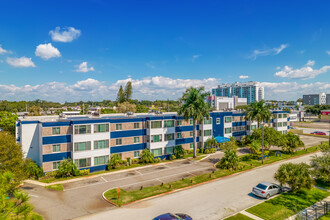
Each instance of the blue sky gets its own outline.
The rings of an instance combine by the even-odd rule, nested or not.
[[[15,100],[32,100],[36,98],[55,101],[69,101],[115,99],[118,87],[129,80],[133,82],[133,97],[140,99],[177,99],[186,87],[203,85],[208,89],[220,83],[232,83],[236,81],[260,81],[265,88],[265,99],[294,100],[306,93],[330,92],[330,16],[329,12],[330,2],[326,1],[176,1],[53,1],[28,1],[0,0],[0,29],[0,99]]]

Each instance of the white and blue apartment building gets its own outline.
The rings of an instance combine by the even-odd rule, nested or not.
[[[149,149],[156,157],[165,158],[172,154],[176,145],[180,145],[186,150],[192,149],[193,145],[193,129],[192,120],[185,121],[183,118],[175,113],[151,114],[144,113],[131,115],[123,114],[108,114],[96,116],[89,115],[69,116],[64,117],[54,116],[28,116],[19,118],[16,125],[16,137],[17,141],[22,147],[25,157],[33,159],[46,172],[57,170],[62,159],[70,158],[74,161],[79,169],[88,169],[92,172],[106,169],[107,162],[112,154],[117,153],[121,155],[122,159],[132,158],[139,158],[143,149]],[[246,121],[243,113],[236,111],[218,111],[210,113],[210,119],[205,121],[201,124],[197,124],[197,132],[196,141],[200,148],[209,137],[223,137],[223,139],[234,137],[238,139],[250,134],[252,130],[257,128],[257,122]],[[274,111],[272,121],[267,125],[273,127],[282,133],[287,133],[289,112],[283,111]]]

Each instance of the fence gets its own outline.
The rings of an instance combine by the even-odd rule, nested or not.
[[[312,220],[317,219],[321,217],[330,211],[330,202],[328,198],[327,200],[323,200],[302,211],[297,214],[295,219],[298,220]]]

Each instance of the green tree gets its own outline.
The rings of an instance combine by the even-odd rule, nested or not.
[[[182,104],[178,112],[178,114],[183,116],[184,120],[187,121],[191,119],[192,117],[193,123],[193,147],[194,153],[193,155],[195,159],[197,154],[196,149],[196,128],[197,122],[203,123],[204,119],[205,116],[206,120],[210,118],[209,109],[209,104],[206,103],[205,100],[209,95],[209,93],[205,92],[203,87],[197,88],[191,87],[186,90],[182,96],[181,100]]]
[[[67,158],[69,159],[64,159],[61,161],[57,171],[57,177],[67,177],[75,175],[75,172],[79,172],[76,165],[71,158]]]
[[[41,107],[39,106],[33,105],[35,106],[30,107],[28,110],[30,116],[40,116],[42,111]]]
[[[176,145],[178,146],[175,146],[174,150],[174,154],[177,159],[185,157],[184,156],[184,150],[182,146],[180,145]]]
[[[116,154],[112,154],[110,159],[108,163],[108,169],[110,169],[110,168],[114,169],[120,164],[121,160],[121,156],[119,154],[115,153]]]
[[[308,165],[304,163],[295,164],[293,163],[287,163],[281,165],[275,174],[274,178],[278,181],[280,182],[281,186],[288,184],[291,189],[294,192],[298,191],[304,188],[306,188],[310,189],[313,183],[313,178],[312,180],[311,172]]]
[[[311,160],[312,174],[315,178],[316,179],[322,181],[323,183],[330,184],[330,148],[328,143],[324,143],[320,146],[322,153],[322,155],[320,156],[316,156],[318,155],[313,156],[312,160]]]
[[[119,112],[124,113],[130,112],[134,112],[136,111],[136,107],[135,104],[132,104],[126,101],[122,103],[118,103],[118,106],[116,110]]]
[[[219,144],[220,149],[225,152],[225,151],[230,150],[235,150],[236,152],[237,148],[237,145],[236,140],[231,138],[230,141],[227,141]]]
[[[125,102],[125,95],[122,85],[121,85],[118,91],[117,98],[117,102],[120,103]]]
[[[4,112],[0,112],[0,128],[1,128],[5,131],[7,131],[11,133],[13,135],[15,135],[15,126],[17,119],[17,115],[9,112],[3,111]]]
[[[125,101],[129,101],[128,102],[131,100],[132,94],[132,82],[130,81],[129,80],[126,84],[124,93],[125,95]]]
[[[284,136],[285,138],[285,143],[283,147],[282,146],[282,150],[286,152],[291,153],[295,152],[298,147],[303,147],[305,146],[303,141],[301,140],[299,136],[292,133],[293,132],[287,132],[289,133]]]
[[[26,159],[25,162],[24,169],[26,173],[28,178],[33,178],[38,179],[43,176],[43,169],[36,164],[36,162],[29,158],[30,159]]]
[[[238,166],[239,162],[239,159],[237,155],[237,151],[235,150],[228,150],[226,151],[224,156],[217,165],[218,168],[223,169],[229,169],[236,170]]]
[[[15,176],[14,177],[15,182],[17,183],[26,178],[26,175],[24,171],[24,164],[23,153],[20,145],[17,144],[14,136],[7,132],[0,132],[0,173],[2,173],[8,171],[12,172]]]
[[[264,137],[263,133],[264,127],[264,122],[266,122],[270,121],[271,117],[271,113],[269,109],[270,108],[268,105],[264,105],[264,101],[263,100],[256,102],[252,102],[245,111],[247,121],[248,120],[253,121],[257,121],[258,125],[258,129],[260,124],[262,121],[262,162],[263,164],[264,156]]]
[[[149,107],[139,104],[137,105],[136,106],[136,113],[148,113],[149,109]]]
[[[205,143],[206,148],[217,148],[219,145],[217,141],[214,137],[211,137],[207,139]]]
[[[275,130],[274,128],[265,126],[264,129],[264,141],[268,143],[270,147],[271,146],[283,146],[285,143],[285,136],[280,133],[280,132]],[[258,128],[257,130],[256,128],[250,136],[251,140],[261,140],[262,138],[262,129]]]
[[[142,152],[140,160],[141,163],[154,163],[155,161],[154,155],[150,151],[149,149],[144,149]]]
[[[252,157],[258,158],[262,155],[261,148],[261,142],[260,140],[256,140],[252,142],[248,147],[249,150]],[[270,151],[266,150],[264,151],[264,155],[268,155]],[[266,141],[265,144],[266,142],[265,147],[265,149],[268,149],[267,145],[268,146],[267,142]]]

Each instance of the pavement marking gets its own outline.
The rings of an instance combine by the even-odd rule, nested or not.
[[[102,176],[101,175],[101,179],[106,182],[109,182]]]
[[[37,197],[35,198],[39,197],[39,196],[31,194],[29,194],[29,196],[33,197]]]
[[[142,173],[137,170],[134,171],[141,175],[144,175]]]
[[[161,165],[168,168],[171,168],[169,166],[164,164],[165,165]]]
[[[105,184],[105,182],[97,182],[99,183],[95,183],[81,186],[71,188],[67,189],[62,190],[64,191],[68,191],[82,188],[96,185],[101,184]]]

